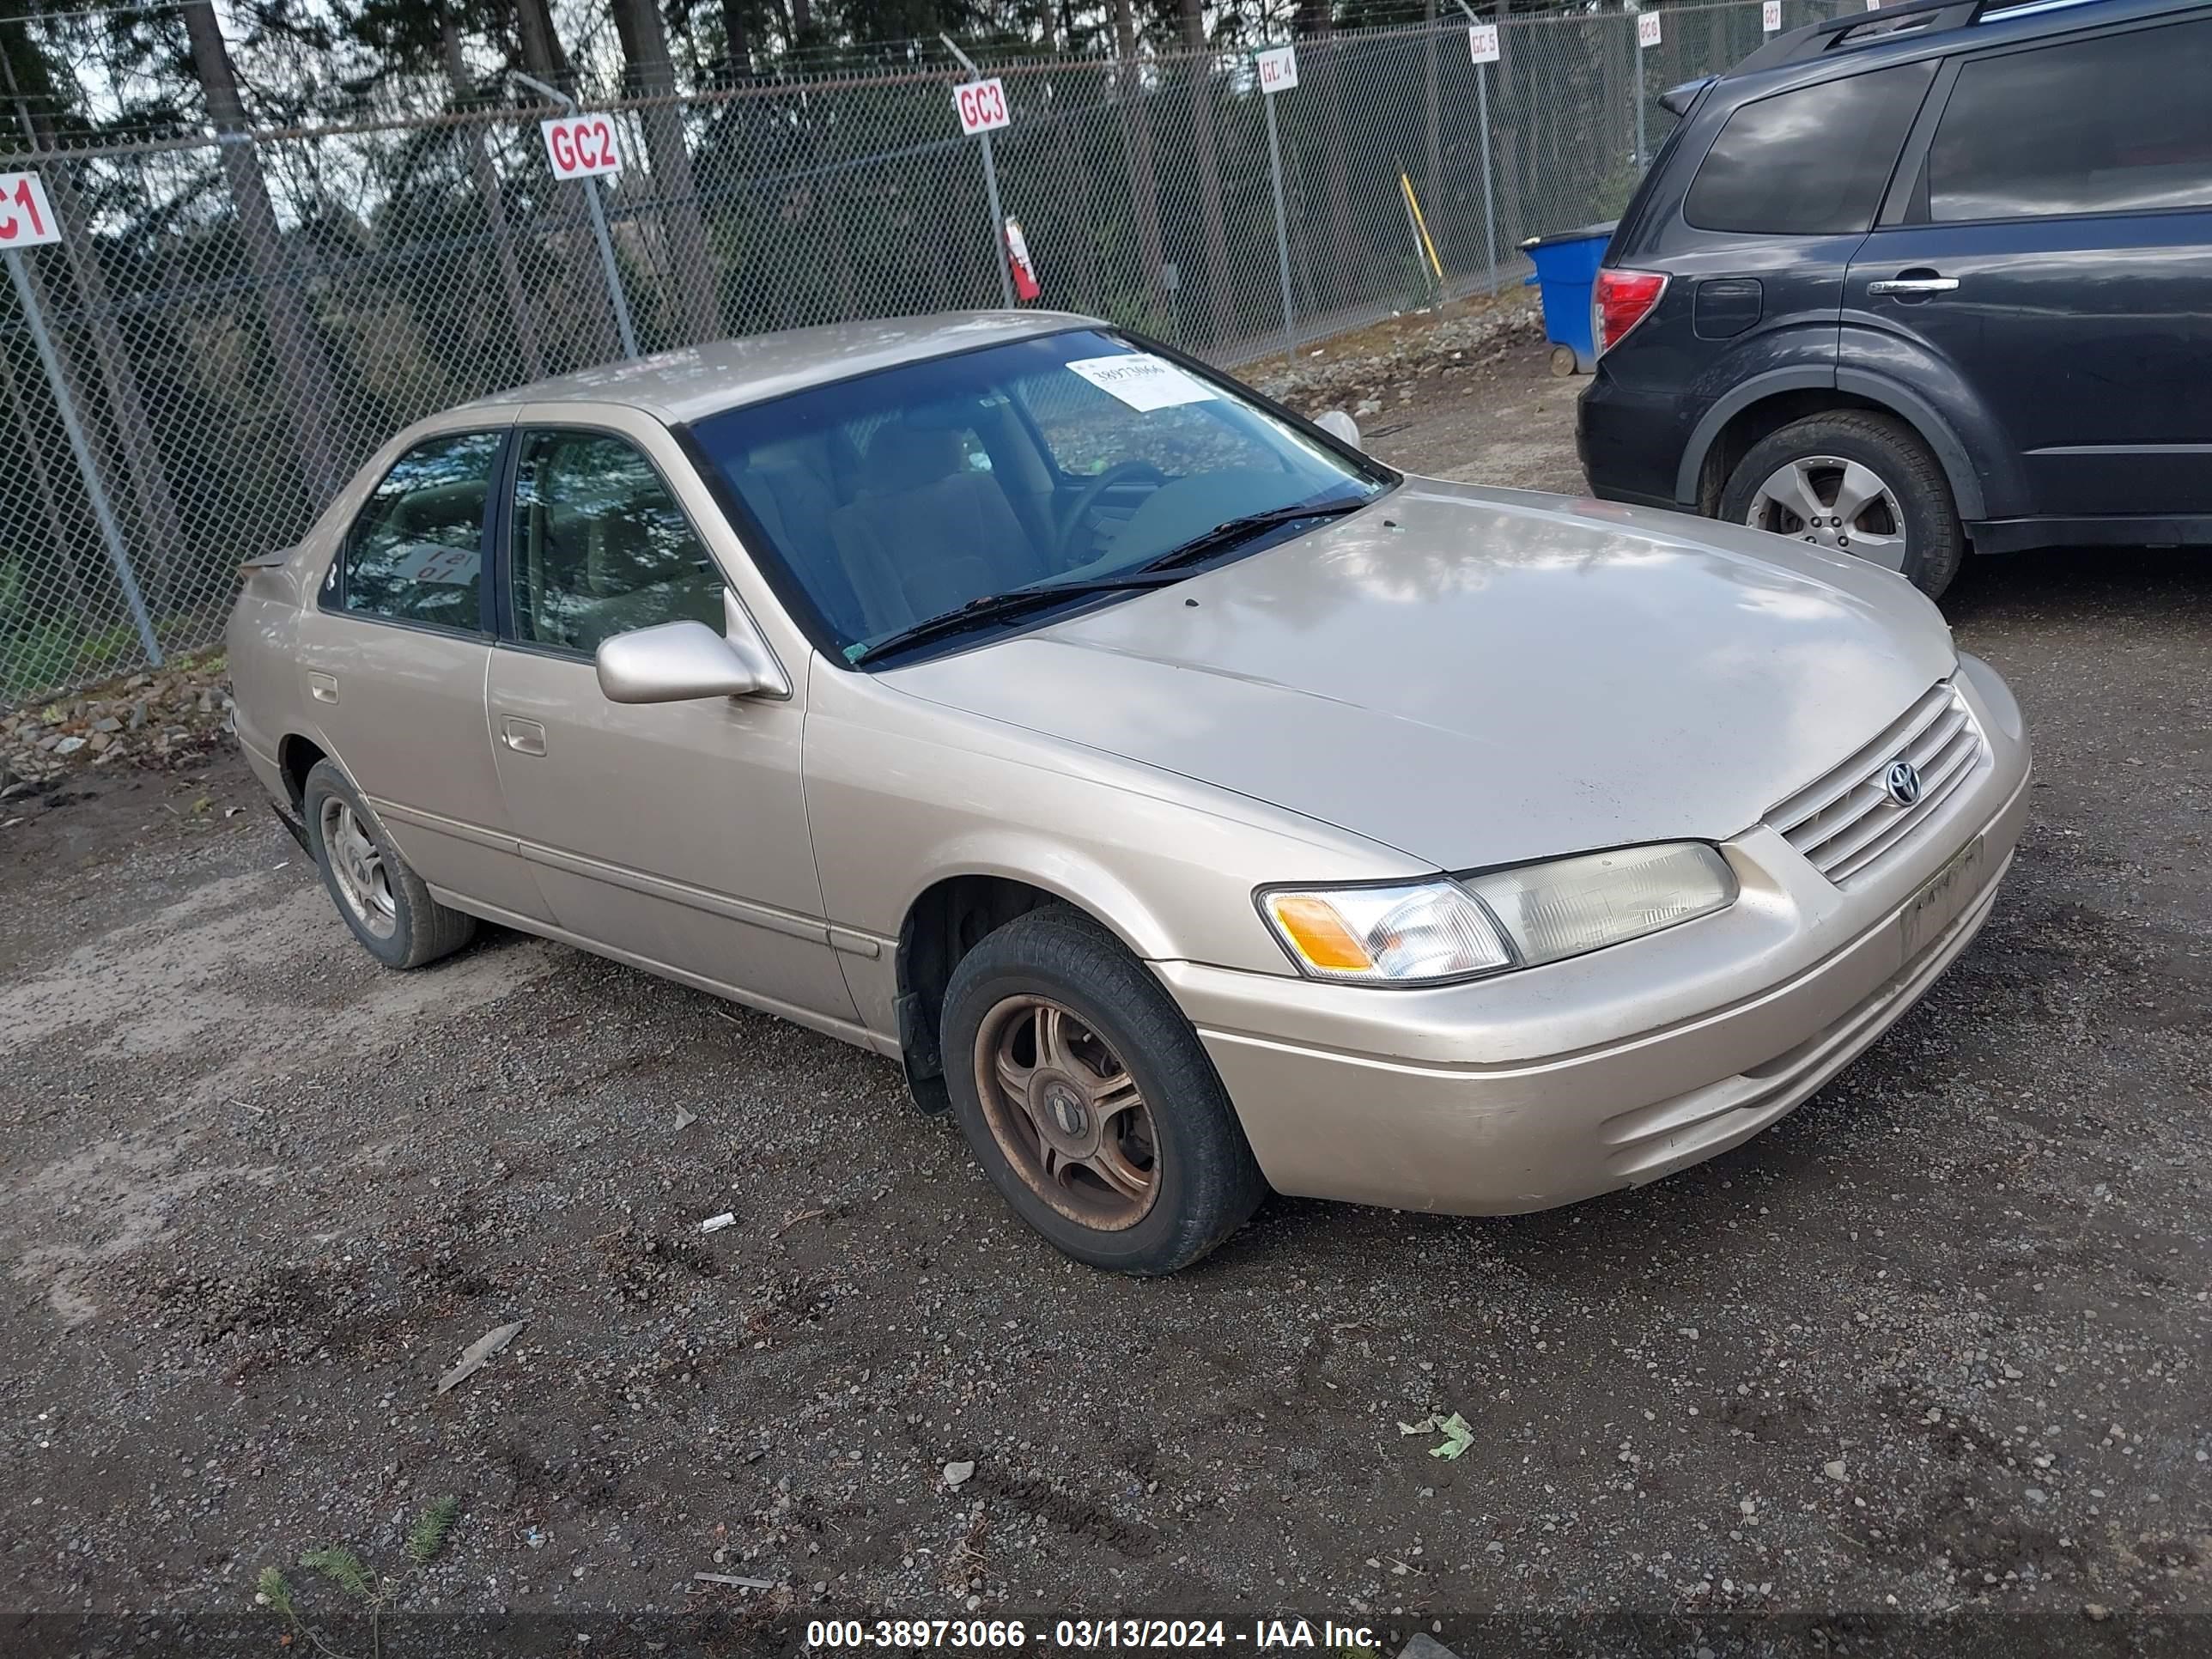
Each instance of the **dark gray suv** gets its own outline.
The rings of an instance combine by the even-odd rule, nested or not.
[[[1918,0],[1779,35],[1729,73],[1674,90],[1665,100],[1682,118],[1614,232],[1595,292],[1598,371],[1579,409],[1580,455],[1598,495],[1723,517],[1866,556],[1941,593],[1965,554],[2048,544],[2212,544],[2212,6],[2203,0]]]

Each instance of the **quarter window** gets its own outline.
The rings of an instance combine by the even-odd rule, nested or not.
[[[475,632],[481,628],[481,577],[486,508],[502,434],[477,432],[431,439],[404,452],[371,493],[348,536],[342,552],[341,607],[349,612]]]
[[[2148,211],[2212,205],[2212,92],[2202,70],[2212,59],[2212,20],[2116,33],[1966,62],[1962,67],[1932,142],[1928,163],[1928,211],[1934,222],[2027,218],[2121,211]]]
[[[1685,201],[1685,217],[1696,228],[1724,232],[1810,235],[1863,233],[1870,228],[1906,133],[1936,71],[1932,62],[1903,65],[1828,82],[1749,103],[1733,112],[1709,150]]]
[[[720,631],[724,624],[722,574],[654,466],[627,440],[601,433],[543,429],[523,438],[512,525],[511,562],[514,628],[519,639],[587,653],[615,635],[677,620],[698,620]]]

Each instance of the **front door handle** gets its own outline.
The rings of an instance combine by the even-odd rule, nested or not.
[[[501,716],[500,726],[501,741],[513,751],[523,756],[541,757],[547,753],[545,728],[539,722],[511,715]]]
[[[1959,279],[1942,276],[1931,271],[1906,271],[1892,279],[1875,280],[1868,284],[1868,293],[1871,295],[1923,295],[1954,291],[1960,287]]]

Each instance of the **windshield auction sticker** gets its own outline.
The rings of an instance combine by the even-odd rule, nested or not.
[[[1149,354],[1133,353],[1068,362],[1066,367],[1139,413],[1218,398],[1218,393],[1175,365]]]

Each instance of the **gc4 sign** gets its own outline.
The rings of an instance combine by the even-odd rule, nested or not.
[[[0,173],[0,247],[14,248],[58,242],[63,239],[39,175],[33,173]]]
[[[613,119],[603,114],[580,113],[544,121],[541,128],[554,176],[564,180],[618,173],[623,167]]]
[[[1661,15],[1657,11],[1638,12],[1637,31],[1638,49],[1648,49],[1660,46],[1662,39]]]
[[[1763,0],[1761,21],[1763,33],[1771,33],[1779,32],[1781,26],[1781,0]]]
[[[1259,51],[1255,57],[1255,67],[1262,93],[1271,94],[1295,88],[1298,83],[1295,47],[1286,46]]]
[[[1478,24],[1469,27],[1468,32],[1472,61],[1477,64],[1498,62],[1501,57],[1499,34],[1497,26]]]
[[[953,88],[954,101],[964,136],[973,136],[1009,126],[1011,121],[1001,80],[995,78],[961,84]]]

